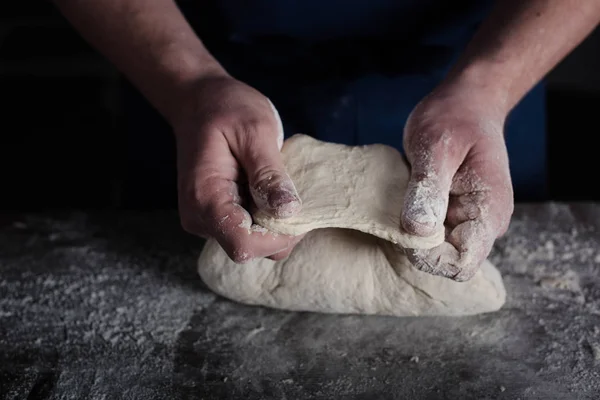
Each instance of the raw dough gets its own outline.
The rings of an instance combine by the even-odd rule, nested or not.
[[[288,139],[284,144],[282,152],[287,171],[295,185],[303,203],[301,213],[295,217],[284,219],[276,219],[259,212],[253,216],[256,223],[278,233],[290,235],[299,235],[318,228],[330,227],[354,229],[380,237],[406,248],[430,248],[441,244],[444,239],[443,228],[430,238],[420,238],[408,235],[401,230],[400,218],[405,191],[409,176],[408,168],[401,155],[396,149],[384,145],[350,146],[323,142],[308,136],[298,134]]]
[[[225,297],[242,303],[291,310],[328,313],[369,314],[400,316],[449,316],[470,315],[498,310],[505,302],[505,291],[500,274],[487,260],[472,279],[466,282],[459,282],[422,272],[412,267],[406,257],[392,244],[374,236],[352,230],[328,228],[310,231],[298,245],[287,259],[276,262],[266,259],[255,260],[245,264],[234,264],[214,239],[208,240],[198,262],[199,272],[204,282],[215,292]]]
[[[212,238],[207,242],[198,262],[198,270],[205,283],[218,294],[239,302],[291,310],[333,313],[371,314],[402,316],[435,315],[470,315],[498,310],[504,304],[506,295],[500,273],[487,260],[472,279],[466,282],[457,282],[416,270],[404,255],[401,248],[432,248],[443,241],[443,232],[432,239],[415,238],[400,231],[400,216],[405,188],[409,178],[408,169],[400,154],[393,148],[381,145],[354,147],[321,142],[303,135],[296,135],[285,142],[282,152],[287,169],[303,201],[303,209],[300,215],[291,219],[277,220],[258,213],[254,215],[255,221],[272,231],[288,234],[308,233],[287,259],[276,262],[266,259],[254,260],[245,264],[235,264]]]

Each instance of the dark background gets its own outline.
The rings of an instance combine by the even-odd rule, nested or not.
[[[4,2],[0,5],[0,90],[2,102],[0,152],[0,209],[41,210],[51,208],[170,208],[169,199],[136,197],[137,186],[151,184],[156,168],[142,184],[132,177],[136,166],[136,156],[144,151],[144,142],[127,140],[133,136],[128,130],[128,114],[123,106],[122,79],[106,60],[85,43],[50,3],[44,1]],[[596,144],[599,131],[597,122],[600,104],[600,34],[597,30],[547,77],[549,184],[550,200],[599,200],[600,192],[596,177],[599,157]],[[164,174],[173,174],[172,167],[166,161],[172,158],[174,148],[166,148],[164,159],[157,160],[157,165],[164,165]],[[167,196],[172,201],[174,192]]]

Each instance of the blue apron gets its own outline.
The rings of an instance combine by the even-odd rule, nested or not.
[[[281,114],[286,135],[305,133],[326,141],[350,144],[385,143],[402,151],[402,131],[408,115],[414,106],[440,82],[489,11],[492,1],[396,0],[228,0],[196,1],[180,5],[186,16],[210,50],[231,74],[258,89],[271,99]],[[529,93],[510,115],[506,127],[506,138],[516,198],[521,201],[543,199],[546,194],[545,88],[540,84]]]

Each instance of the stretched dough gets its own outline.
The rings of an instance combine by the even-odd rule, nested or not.
[[[409,171],[401,155],[396,149],[384,145],[350,146],[323,142],[308,136],[299,134],[291,137],[284,143],[282,154],[287,171],[295,185],[303,202],[301,212],[292,218],[276,219],[260,212],[253,214],[255,222],[273,232],[295,236],[319,228],[332,227],[358,230],[381,238],[404,247],[417,249],[434,247],[442,243],[444,239],[443,229],[431,237],[419,238],[404,233],[401,229],[400,219],[405,191],[409,176]]]
[[[324,143],[302,135],[297,135],[287,140],[283,148],[284,161],[303,201],[303,212],[293,219],[277,220],[256,214],[255,220],[269,229],[280,233],[295,234],[308,232],[287,259],[275,262],[267,259],[258,259],[242,265],[234,263],[213,238],[207,242],[198,261],[198,271],[205,283],[218,294],[242,303],[292,310],[331,313],[370,314],[399,316],[470,315],[499,310],[505,302],[506,293],[500,273],[487,260],[471,280],[460,282],[422,272],[412,266],[398,245],[414,248],[429,248],[438,244],[440,239],[420,241],[399,231],[399,219],[405,187],[408,181],[408,169],[399,153],[390,147],[380,145],[353,147]]]

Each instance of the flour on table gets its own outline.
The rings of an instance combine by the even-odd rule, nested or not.
[[[233,263],[215,240],[209,239],[198,261],[198,270],[205,283],[218,294],[241,303],[291,310],[330,313],[371,314],[401,316],[440,315],[471,315],[498,310],[504,304],[506,295],[501,275],[487,260],[473,278],[466,282],[459,282],[422,272],[414,268],[403,253],[402,248],[431,248],[443,242],[443,232],[428,238],[410,236],[400,230],[400,218],[405,190],[409,177],[408,168],[401,155],[393,148],[381,144],[355,147],[322,142],[303,135],[296,135],[285,142],[282,152],[286,168],[297,188],[304,207],[298,216],[279,220],[258,213],[253,216],[256,223],[274,232],[295,235],[307,233],[288,258],[277,262],[266,259],[253,260],[245,264]]]

